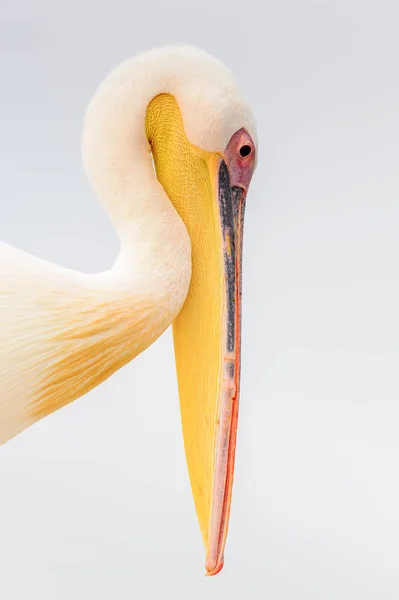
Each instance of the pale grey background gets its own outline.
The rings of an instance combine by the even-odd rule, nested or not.
[[[235,72],[258,118],[260,143],[259,166],[248,201],[245,242],[242,395],[235,491],[225,569],[218,578],[203,578],[203,550],[191,500],[183,451],[170,331],[130,365],[86,397],[35,426],[0,449],[0,597],[6,600],[89,600],[145,598],[249,598],[277,600],[397,599],[399,595],[399,394],[398,161],[399,110],[397,3],[333,0],[329,2],[224,0],[135,2],[126,0],[3,0],[0,21],[0,150],[1,154],[0,235],[7,242],[67,266],[94,272],[111,266],[117,252],[116,237],[85,181],[80,162],[80,136],[83,111],[94,89],[111,67],[138,51],[166,42],[186,41],[202,46],[224,60]]]

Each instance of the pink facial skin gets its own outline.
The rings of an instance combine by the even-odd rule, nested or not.
[[[243,188],[247,193],[254,170],[256,161],[256,156],[255,145],[252,138],[246,130],[242,128],[235,133],[231,138],[224,152],[230,175],[231,186],[237,186]]]

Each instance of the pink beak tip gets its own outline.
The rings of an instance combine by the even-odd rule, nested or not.
[[[222,560],[214,567],[210,569],[209,569],[207,565],[206,570],[206,576],[214,576],[218,574],[222,569],[224,565],[224,560]]]

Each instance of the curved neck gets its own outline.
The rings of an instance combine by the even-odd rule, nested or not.
[[[86,112],[82,147],[84,167],[93,189],[109,215],[122,241],[128,237],[132,226],[137,229],[139,221],[146,221],[150,214],[169,212],[169,217],[176,216],[162,188],[155,177],[145,130],[146,110],[152,99],[159,94],[168,93],[175,97],[181,112],[187,137],[192,144],[207,151],[223,151],[233,133],[243,126],[255,135],[251,116],[241,98],[234,78],[224,65],[205,52],[188,46],[172,46],[150,51],[124,62],[112,72],[99,87]]]

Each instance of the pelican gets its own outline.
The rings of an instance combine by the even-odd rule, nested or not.
[[[184,444],[193,498],[206,553],[206,573],[213,576],[223,568],[231,501],[237,426],[240,371],[242,242],[245,199],[256,164],[257,142],[255,120],[228,68],[204,51],[184,45],[157,48],[125,61],[108,75],[96,92],[85,113],[82,141],[83,166],[92,188],[109,217],[119,237],[119,253],[112,268],[102,273],[86,274],[57,265],[0,242],[0,445],[41,419],[85,394],[146,349],[172,324]]]

